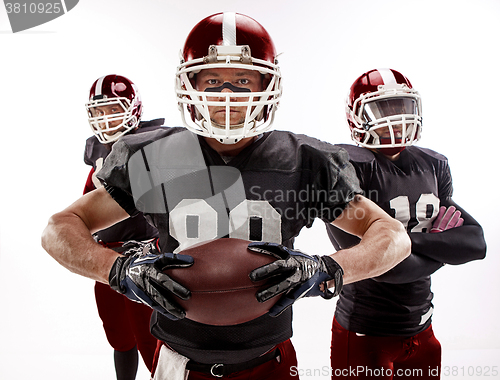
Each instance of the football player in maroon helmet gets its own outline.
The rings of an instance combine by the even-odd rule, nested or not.
[[[44,249],[64,266],[79,274],[106,283],[127,297],[153,307],[151,331],[160,341],[154,378],[184,379],[189,369],[188,379],[229,376],[235,379],[283,379],[298,378],[290,369],[298,363],[290,339],[292,332],[292,303],[304,296],[331,298],[341,290],[342,282],[350,283],[383,274],[410,254],[410,241],[402,225],[362,195],[356,175],[343,150],[313,138],[284,131],[269,130],[281,97],[281,79],[274,43],[263,26],[248,16],[227,12],[209,16],[198,23],[187,37],[176,76],[176,94],[186,127],[172,127],[118,140],[98,176],[104,186],[86,195],[75,203],[51,218],[42,238]],[[182,254],[183,249],[204,241],[227,236],[251,241],[249,248],[258,252],[271,255],[277,260],[250,273],[252,280],[271,279],[272,283],[255,297],[260,301],[279,295],[280,299],[267,314],[243,324],[228,326],[206,325],[189,320],[175,299],[189,299],[191,291],[163,273],[165,268],[180,267],[188,271],[193,262],[192,257]],[[159,230],[159,241],[137,247],[125,257],[95,243],[89,234],[140,212]],[[330,255],[311,256],[293,249],[293,241],[302,228],[311,225],[316,217],[331,222],[362,239],[359,245]],[[235,183],[228,177],[213,181],[220,172],[234,174]]]
[[[263,133],[271,127],[282,94],[281,75],[277,60],[277,53],[273,42],[267,31],[253,19],[236,13],[227,12],[208,17],[199,22],[191,31],[184,44],[181,63],[177,68],[176,79],[176,88],[177,98],[185,126],[192,131],[203,136],[211,137],[222,143],[233,144],[244,138],[256,136]],[[199,74],[208,75],[230,71],[233,78],[199,78]],[[210,106],[218,107],[216,115],[211,115]],[[238,77],[239,75],[252,76],[254,80],[248,83],[249,78]],[[214,93],[218,94],[217,98],[213,98]],[[238,120],[233,120],[238,113]]]
[[[399,72],[389,69],[380,69],[368,72],[359,77],[352,85],[346,100],[346,111],[347,121],[351,131],[351,138],[360,146],[371,149],[376,149],[386,155],[395,156],[407,146],[411,145],[419,139],[422,126],[422,109],[420,95],[412,86],[409,80]]]
[[[141,119],[143,109],[140,95],[134,83],[127,78],[123,76],[113,74],[104,76],[97,79],[91,86],[89,100],[86,104],[88,115],[88,120],[92,131],[101,144],[107,144],[115,141],[125,134],[138,127]]]
[[[358,146],[341,145],[349,154],[365,194],[390,215],[404,224],[412,243],[412,253],[408,258],[385,274],[344,286],[335,311],[331,352],[332,378],[381,379],[405,378],[414,379],[438,379],[441,362],[441,347],[433,332],[431,321],[433,310],[430,275],[445,264],[460,264],[484,258],[486,247],[481,226],[467,213],[452,201],[452,178],[446,157],[429,149],[412,146],[419,138],[422,127],[422,110],[420,97],[407,78],[398,71],[390,69],[377,69],[368,71],[355,80],[346,99],[346,115],[352,138]],[[327,223],[328,234],[338,250],[358,244],[359,239]],[[353,377],[350,368],[362,368]]]
[[[126,134],[144,133],[160,128],[164,120],[141,121],[142,105],[139,92],[134,83],[124,76],[112,74],[98,78],[91,86],[89,100],[86,105],[90,127],[95,136],[89,137],[86,142],[84,160],[91,168],[84,190],[84,194],[102,186],[96,176],[102,167],[104,160],[108,155],[114,142]],[[109,285],[96,281],[94,289],[97,307],[109,344],[114,348],[114,361],[117,380],[134,380],[138,367],[138,350],[141,355],[147,368],[151,371],[157,343],[157,339],[152,336],[149,330],[149,325],[152,309],[145,305],[133,301],[111,289]],[[129,218],[106,229],[93,233],[94,239],[104,246],[121,251],[123,242],[131,240],[150,240],[158,236],[157,229],[147,223],[143,216],[139,215],[135,218]]]

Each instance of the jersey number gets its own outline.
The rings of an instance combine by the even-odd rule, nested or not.
[[[244,200],[231,210],[228,215],[219,215],[215,209],[204,200],[194,199],[185,199],[178,203],[176,207],[170,212],[170,234],[180,243],[175,252],[183,250],[195,244],[222,237],[223,233],[218,230],[219,217],[225,217],[229,226],[229,237],[247,240],[281,243],[281,215],[266,201]]]
[[[430,193],[431,194],[422,194],[415,205],[415,216],[417,221],[416,225],[408,229],[411,216],[410,203],[407,196],[398,196],[390,201],[390,206],[395,212],[395,219],[399,220],[408,230],[408,232],[422,232],[430,229],[432,222],[439,212],[440,201],[434,194]]]

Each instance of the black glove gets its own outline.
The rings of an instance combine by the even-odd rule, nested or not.
[[[251,281],[272,280],[272,285],[258,292],[255,296],[259,302],[263,302],[277,295],[285,293],[270,310],[270,316],[277,316],[299,299],[303,297],[318,296],[328,299],[332,298],[339,294],[342,288],[342,281],[343,271],[339,264],[329,256],[311,256],[275,243],[252,242],[247,246],[250,250],[273,256],[279,260],[253,270],[250,274]],[[327,281],[335,279],[335,289],[333,293],[327,288]],[[320,284],[323,284],[323,290],[320,289]]]
[[[168,268],[184,268],[193,265],[193,260],[192,256],[169,253],[160,254],[156,241],[146,243],[134,241],[124,242],[123,247],[127,250],[123,251],[124,256],[118,257],[112,267],[109,276],[109,284],[113,289],[134,301],[144,303],[173,320],[185,318],[185,312],[175,301],[175,296],[184,300],[189,299],[191,294],[189,290],[169,277],[163,271]]]

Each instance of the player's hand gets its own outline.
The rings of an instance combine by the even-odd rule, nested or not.
[[[342,268],[329,256],[310,256],[297,250],[290,249],[279,244],[271,243],[252,242],[247,246],[250,250],[270,255],[279,259],[274,262],[253,270],[250,274],[251,281],[271,280],[272,285],[258,292],[255,296],[259,302],[263,302],[279,294],[283,294],[276,304],[270,309],[270,316],[276,316],[280,314],[297,300],[303,297],[318,296],[329,299],[337,295],[342,287]],[[334,278],[336,285],[334,294],[328,290],[326,282]],[[320,285],[323,285],[321,290]]]
[[[168,268],[184,268],[193,265],[193,260],[192,256],[169,253],[160,253],[155,241],[147,243],[132,241],[124,243],[124,256],[117,258],[109,274],[109,285],[115,290],[134,301],[144,303],[173,320],[185,318],[185,311],[175,302],[175,297],[185,300],[189,298],[191,294],[189,290],[169,277],[163,271]]]
[[[438,215],[435,220],[431,229],[429,232],[434,233],[442,232],[449,229],[462,226],[464,221],[461,217],[461,212],[453,206],[449,206],[447,209],[445,206],[441,206]]]

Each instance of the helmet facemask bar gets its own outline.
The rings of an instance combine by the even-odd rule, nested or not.
[[[353,133],[356,137],[356,142],[363,147],[372,148],[382,148],[403,147],[410,146],[420,138],[421,122],[421,118],[414,115],[396,115],[381,119],[373,126],[371,122],[366,124],[366,130],[353,130]]]
[[[258,135],[269,129],[274,120],[274,113],[278,106],[281,95],[281,75],[278,66],[267,61],[251,58],[248,46],[210,46],[209,55],[201,59],[196,59],[180,65],[177,70],[176,81],[176,90],[179,106],[184,124],[189,130],[200,135],[217,139],[220,143],[233,144],[244,138]],[[228,68],[258,71],[261,76],[268,78],[262,82],[269,82],[263,91],[255,92],[202,92],[195,89],[193,85],[196,74],[205,69],[216,69],[220,68]],[[209,107],[226,107],[226,119],[223,126],[210,119]],[[246,107],[244,121],[236,125],[230,125],[230,109]]]
[[[140,120],[133,113],[133,109],[128,99],[123,97],[111,98],[104,97],[101,99],[92,100],[85,104],[88,112],[88,120],[92,131],[96,136],[100,143],[107,144],[116,141],[122,136],[138,126]],[[123,112],[109,115],[97,115],[96,108],[114,105],[118,105],[122,108]],[[115,126],[109,125],[114,122],[119,122],[119,124]]]
[[[353,103],[353,111],[350,111],[351,121],[354,125],[352,129],[352,137],[355,142],[366,148],[394,148],[410,146],[419,139],[422,127],[421,102],[418,92],[403,85],[379,86],[379,91],[362,95]]]

